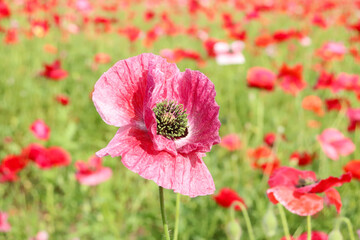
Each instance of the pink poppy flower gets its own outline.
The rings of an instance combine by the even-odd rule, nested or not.
[[[0,211],[0,232],[9,232],[11,229],[11,227],[7,220],[8,216],[7,217],[7,213],[3,212]]]
[[[48,140],[50,136],[50,129],[43,120],[40,119],[33,122],[30,127],[31,132],[35,135],[34,136],[41,140]]]
[[[360,108],[354,109],[356,108],[349,108],[347,111],[347,116],[349,120],[348,131],[350,132],[355,131],[356,127],[358,127],[360,124]]]
[[[271,91],[274,89],[276,78],[276,74],[275,74],[271,71],[265,68],[259,67],[254,67],[250,69],[249,70],[247,74],[247,83],[249,87],[252,87],[262,89],[269,91]]]
[[[317,137],[318,142],[319,141],[320,145],[326,156],[333,160],[338,160],[340,155],[341,156],[347,156],[351,154],[351,153],[355,151],[355,146],[351,139],[345,137],[341,132],[336,129],[332,128],[328,128],[323,131],[322,134]]]
[[[334,42],[327,42],[319,49],[315,53],[325,61],[336,60],[341,60],[347,51],[347,49],[342,43]]]
[[[49,234],[45,231],[42,231],[38,232],[36,236],[32,238],[28,239],[31,240],[48,240],[49,236]]]
[[[347,182],[351,182],[351,173],[344,174],[338,178],[332,176],[322,180],[318,180],[314,172],[310,171],[303,171],[288,167],[281,167],[276,169],[270,177],[268,182],[270,187],[267,191],[268,197],[273,204],[281,203],[288,211],[301,216],[313,215],[322,210],[323,208],[324,199],[315,193],[324,193],[328,199],[329,203],[335,205],[337,212],[340,213],[341,207],[341,199],[339,193],[332,187],[337,187]]]
[[[332,91],[335,93],[339,92],[341,90],[354,91],[359,90],[360,84],[360,77],[354,74],[343,73],[339,73],[336,77],[331,87],[332,87]]]
[[[221,139],[220,146],[221,146],[225,148],[229,151],[234,151],[240,149],[242,145],[241,141],[238,135],[236,134],[229,134],[225,136]]]
[[[217,42],[214,46],[214,51],[216,55],[216,62],[220,65],[222,65],[243,64],[245,61],[245,59],[242,53],[242,51],[244,47],[244,43],[241,41],[236,41],[231,44],[230,44],[223,42]]]
[[[99,78],[95,86],[93,94],[93,101],[97,110],[102,118],[107,124],[120,127],[115,136],[105,148],[96,153],[98,157],[111,156],[121,156],[123,164],[132,171],[147,179],[152,180],[160,186],[191,197],[212,194],[215,189],[214,183],[210,173],[201,158],[211,149],[212,145],[220,142],[218,131],[221,123],[218,119],[219,107],[214,99],[216,94],[213,83],[201,72],[188,69],[184,72],[180,72],[177,66],[156,55],[146,53],[128,59],[119,61]]]
[[[89,159],[89,163],[88,163],[81,161],[77,161],[75,164],[76,170],[77,168],[76,178],[81,184],[90,186],[94,186],[99,184],[107,180],[112,176],[112,172],[111,168],[105,167],[102,166],[102,159],[98,157],[94,156]]]

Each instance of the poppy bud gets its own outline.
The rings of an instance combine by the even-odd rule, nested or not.
[[[229,240],[240,240],[242,234],[242,230],[240,224],[235,220],[231,220],[230,222],[226,224],[225,231],[227,236]]]
[[[328,240],[343,240],[343,237],[341,233],[337,227],[336,229],[332,230],[328,236]]]
[[[275,236],[277,229],[278,224],[277,219],[273,211],[273,206],[270,206],[266,212],[262,220],[262,227],[264,232],[267,237],[271,237]]]

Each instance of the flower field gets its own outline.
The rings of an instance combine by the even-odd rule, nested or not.
[[[218,239],[240,240],[360,240],[360,145],[360,4],[359,0],[246,0],[110,0],[0,0],[0,240],[80,240],[150,239],[199,240]]]

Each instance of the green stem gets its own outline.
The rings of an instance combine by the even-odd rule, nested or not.
[[[285,236],[286,240],[291,240],[291,239],[288,226],[286,216],[282,205],[281,204],[277,204],[279,211],[283,227],[283,229]]]
[[[312,236],[311,231],[311,217],[309,214],[307,217],[307,240],[311,240]]]
[[[178,229],[179,223],[180,207],[180,195],[181,194],[177,193],[176,206],[175,224],[175,226],[173,240],[177,240],[178,238]]]
[[[254,234],[251,222],[246,208],[244,204],[238,201],[237,202],[236,200],[235,205],[239,205],[243,214],[246,224],[250,240],[255,240]]]
[[[163,189],[160,185],[159,187],[159,192],[160,202],[160,206],[162,218],[163,225],[165,237],[166,237],[166,240],[170,240],[170,237],[166,217],[164,205],[164,198]]]
[[[345,217],[341,217],[341,221],[345,222],[348,228],[349,235],[351,240],[355,240],[355,238],[352,224],[349,219]]]

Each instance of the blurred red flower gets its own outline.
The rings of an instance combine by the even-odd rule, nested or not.
[[[18,43],[18,32],[17,28],[11,28],[7,30],[6,33],[4,40],[4,43],[9,44],[14,44]]]
[[[360,108],[349,108],[347,111],[347,116],[349,120],[349,124],[347,129],[348,129],[349,132],[355,131],[355,130],[359,125],[360,127]]]
[[[256,169],[261,169],[264,173],[269,175],[276,169],[280,166],[280,161],[272,150],[272,149],[266,146],[260,146],[260,147],[253,149],[249,149],[247,154],[251,161],[251,166]]]
[[[350,101],[345,98],[328,98],[330,99],[325,99],[325,103],[326,105],[327,111],[339,111],[343,108],[351,107],[350,106]]]
[[[94,156],[92,156],[89,160],[89,162],[78,161],[74,164],[77,170],[76,174],[76,178],[81,184],[90,186],[94,186],[99,184],[107,180],[112,176],[112,172],[111,168],[105,167],[102,166],[102,159],[98,157]]]
[[[224,148],[225,148],[229,151],[234,151],[240,149],[242,145],[241,141],[238,135],[236,134],[229,134],[221,138],[221,141],[219,145]]]
[[[109,55],[105,53],[97,53],[94,57],[94,61],[99,64],[105,64],[110,62],[111,60],[111,59],[110,55]]]
[[[28,161],[28,160],[21,155],[8,155],[4,158],[3,158],[0,164],[0,182],[14,181],[18,179],[16,174],[22,170],[27,165]]]
[[[252,67],[252,68],[248,70],[247,77],[247,86],[262,89],[269,91],[273,90],[275,85],[276,77],[275,73],[265,68],[259,67]]]
[[[70,101],[69,97],[63,94],[59,94],[55,96],[55,100],[59,103],[64,106],[67,106],[68,105]]]
[[[346,47],[341,43],[335,42],[327,42],[322,45],[321,48],[316,51],[316,55],[317,55],[325,61],[337,60],[341,60],[347,51]]]
[[[273,204],[281,203],[286,209],[295,214],[302,216],[314,215],[315,214],[323,209],[323,205],[324,199],[315,193],[325,193],[330,203],[331,204],[335,205],[337,212],[340,213],[341,207],[341,201],[340,196],[336,190],[332,187],[337,187],[347,182],[351,182],[351,173],[344,174],[338,178],[334,177],[330,177],[326,179],[320,180],[317,179],[315,173],[311,171],[303,171],[288,167],[281,167],[276,170],[273,173],[270,177],[268,182],[270,187],[267,191],[268,197]]]
[[[11,13],[10,9],[6,3],[5,1],[0,0],[0,19],[5,18],[6,18],[10,17]]]
[[[283,90],[287,93],[289,93],[293,95],[297,95],[300,91],[306,87],[307,83],[302,79],[302,75],[303,67],[301,64],[296,65],[292,67],[289,67],[285,64],[283,64],[279,71],[278,76],[277,76],[280,81],[280,85]]]
[[[311,240],[328,240],[328,235],[326,233],[317,231],[312,231],[311,234]],[[304,233],[298,237],[297,240],[307,240],[307,233]]]
[[[243,199],[233,190],[229,188],[222,188],[218,194],[214,196],[213,197],[213,198],[217,204],[225,208],[229,208],[233,205],[236,211],[241,211],[241,206],[235,203],[237,201],[241,203],[246,207],[246,205]]]
[[[351,172],[353,177],[359,180],[360,180],[360,160],[353,160],[349,162],[344,166],[344,171],[347,172]]]
[[[70,154],[65,150],[60,147],[54,146],[47,149],[42,149],[34,155],[36,159],[33,159],[39,168],[44,169],[49,169],[55,167],[66,166],[70,164],[71,160]]]
[[[30,127],[31,132],[33,133],[35,137],[41,140],[45,140],[45,141],[49,139],[50,135],[50,129],[43,120],[40,119],[33,122]]]
[[[40,71],[40,75],[49,79],[57,81],[61,80],[67,77],[68,75],[67,71],[61,69],[61,62],[60,60],[56,60],[51,64],[44,64],[45,69],[41,72]]]
[[[314,154],[310,154],[307,152],[300,152],[296,151],[292,153],[290,157],[290,161],[296,161],[299,166],[305,166],[311,164],[313,160],[316,155],[314,152]]]
[[[306,96],[302,101],[302,105],[303,109],[311,111],[315,113],[319,116],[323,116],[324,115],[323,104],[322,100],[318,96],[312,95],[308,95],[310,96]]]

